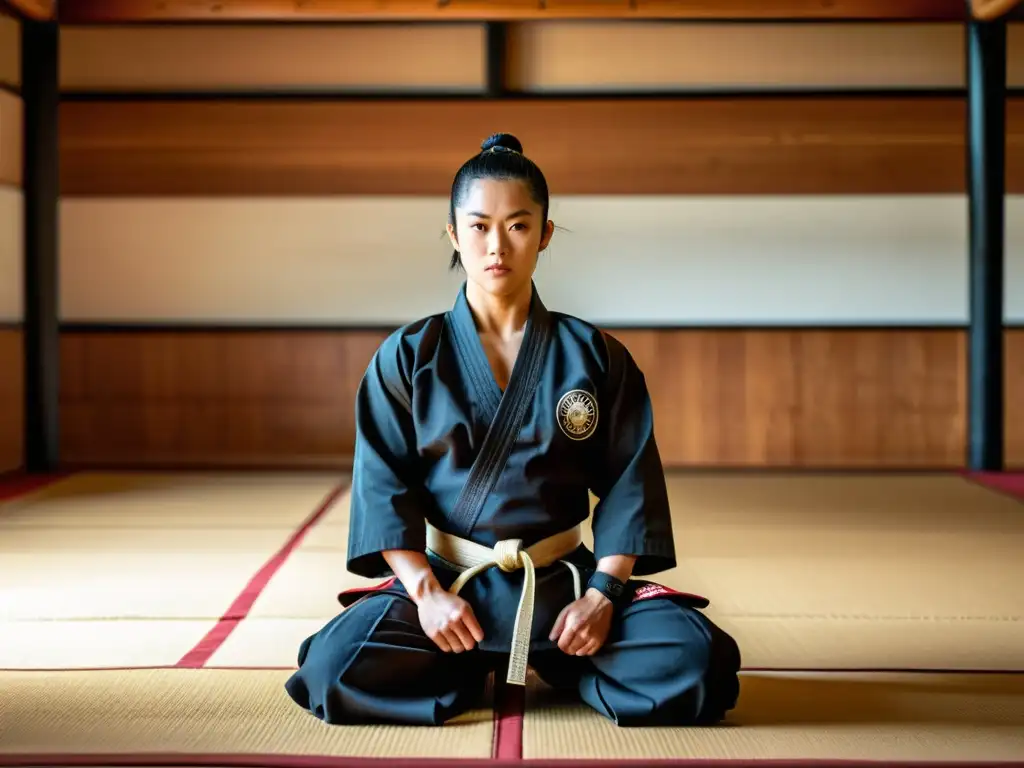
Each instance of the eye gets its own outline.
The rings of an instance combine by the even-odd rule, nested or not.
[[[471,225],[471,229],[478,229],[478,231],[482,230],[484,226],[481,222],[477,222]]]
[[[512,226],[512,230],[519,229],[525,229],[526,225],[522,223],[517,223]]]

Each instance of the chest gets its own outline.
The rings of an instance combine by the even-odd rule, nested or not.
[[[506,390],[517,358],[521,350],[523,335],[519,333],[508,339],[502,339],[494,335],[483,334],[480,338],[480,343],[487,360],[492,377],[500,390]]]
[[[540,475],[552,471],[561,473],[590,465],[602,453],[607,431],[607,395],[598,387],[599,374],[585,357],[553,348],[535,386],[522,393],[525,397],[518,403],[501,403],[516,391],[509,392],[508,385],[516,360],[514,345],[482,344],[491,363],[491,370],[485,373],[483,364],[474,370],[457,363],[455,350],[446,361],[454,365],[437,365],[429,386],[420,387],[416,395],[418,416],[416,435],[419,455],[433,462],[439,462],[447,471],[468,470],[477,457],[497,415],[506,411],[522,415],[520,425],[512,438],[508,459],[510,467],[522,466],[523,470]]]

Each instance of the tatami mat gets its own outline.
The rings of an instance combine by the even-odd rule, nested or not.
[[[955,476],[671,474],[669,484],[675,518],[679,568],[656,578],[669,586],[706,595],[713,601],[708,613],[739,640],[747,668],[1024,669],[1024,599],[1012,586],[1024,582],[1024,516],[1020,502]],[[210,661],[218,665],[294,665],[296,644],[338,612],[337,591],[370,583],[345,572],[347,493],[308,534],[260,595],[250,613]]]
[[[479,708],[460,717],[443,728],[328,726],[299,708],[284,694],[283,685],[290,672],[275,670],[217,670],[207,669],[64,672],[0,672],[0,765],[5,754],[112,754],[138,757],[143,764],[146,753],[208,755],[214,765],[218,754],[321,756],[485,758],[491,755],[493,723],[489,692]]]
[[[527,759],[554,758],[595,759],[633,758],[639,760],[680,759],[871,760],[885,762],[920,760],[1007,761],[1024,759],[1024,676],[831,673],[748,673],[743,676],[741,702],[724,725],[705,728],[620,728],[584,706],[572,703],[542,685],[529,689],[523,731],[523,757]]]
[[[158,621],[36,621],[0,622],[0,669],[89,669],[105,667],[134,667],[174,665],[199,642],[217,624],[213,619],[196,621],[180,620]]]
[[[1002,761],[1019,760],[1024,753],[1024,676],[831,673],[787,673],[745,673],[741,703],[725,725],[706,728],[619,728],[588,709],[540,686],[529,688],[522,737],[523,759],[628,760],[686,759],[747,760]],[[488,702],[441,728],[326,726],[292,704],[281,692],[289,670],[224,670],[218,669],[0,673],[0,761],[18,755],[115,755],[144,763],[148,754],[176,754],[216,763],[216,755],[359,757],[486,758],[492,754],[493,718]]]
[[[336,596],[342,590],[372,584],[376,582],[353,575],[346,570],[346,560],[348,529],[349,495],[347,491],[340,495],[329,511],[311,528],[255,601],[246,619],[237,626],[209,660],[209,666],[268,667],[295,666],[300,642],[318,630],[341,610]]]
[[[219,474],[80,473],[26,496],[0,503],[0,629],[7,641],[0,644],[0,668],[173,665],[217,624],[252,580],[339,485],[339,476],[323,474]]]
[[[336,597],[341,590],[373,584],[375,580],[364,579],[348,572],[346,565],[348,530],[349,492],[340,495],[328,514],[309,530],[254,603],[249,615],[253,619],[314,619],[327,620],[341,610]]]
[[[713,602],[707,613],[739,639],[746,667],[793,668],[893,668],[1024,669],[1024,573],[1024,507],[1018,501],[955,476],[785,475],[715,474],[709,475],[673,475],[669,481],[674,514],[679,568],[657,578],[668,586],[705,595]]]
[[[1024,669],[1024,600],[1014,586],[1024,583],[1024,505],[1008,496],[954,476],[783,475],[731,474],[671,474],[679,568],[657,580],[711,598],[709,614],[739,639],[746,668],[739,707],[724,726],[707,729],[619,729],[577,702],[561,700],[539,685],[530,689],[522,734],[524,759],[609,759],[1019,760],[1024,754],[1024,675],[866,674],[856,668]],[[337,592],[369,582],[346,573],[348,496],[342,493],[269,574],[264,567],[345,479],[329,474],[96,474],[76,475],[0,507],[0,667],[33,670],[0,672],[0,764],[20,754],[117,755],[121,764],[135,756],[182,753],[193,764],[215,756],[487,758],[492,754],[493,714],[486,706],[441,729],[327,727],[295,706],[282,692],[301,641],[338,612]],[[171,666],[204,642],[206,669],[68,669]],[[246,617],[234,624],[217,621],[232,605]],[[852,671],[808,674],[792,671],[814,667]],[[791,671],[753,672],[760,666]]]
[[[200,531],[249,529],[294,530],[319,504],[331,489],[347,481],[347,476],[331,473],[214,473],[81,472],[26,495],[0,502],[0,532],[10,527],[47,527],[139,529],[149,531],[175,528]]]
[[[948,669],[1024,669],[1024,600],[1012,585],[1024,582],[1024,516],[1020,502],[955,476],[671,474],[669,484],[675,518],[679,568],[656,578],[669,586],[706,595],[713,601],[708,613],[739,640],[747,668]],[[296,645],[338,612],[337,591],[369,583],[345,572],[347,494],[304,539],[257,600],[250,613],[210,662],[219,665],[294,665]]]

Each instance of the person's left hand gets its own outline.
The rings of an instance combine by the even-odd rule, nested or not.
[[[608,635],[613,617],[613,606],[608,598],[595,589],[589,589],[581,598],[566,606],[561,612],[554,623],[549,639],[557,642],[559,648],[568,655],[589,656],[597,652],[603,645]]]

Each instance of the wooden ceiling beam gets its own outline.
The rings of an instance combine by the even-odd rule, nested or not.
[[[876,20],[961,21],[969,13],[963,0],[762,0],[60,0],[60,21],[70,23],[236,22],[255,21],[288,22],[385,21],[499,21],[576,19],[775,20],[836,20],[867,21]],[[26,4],[45,4],[47,0],[18,0]]]
[[[57,7],[56,0],[0,0],[0,9],[7,10],[17,17],[39,21],[49,21],[57,18]]]

